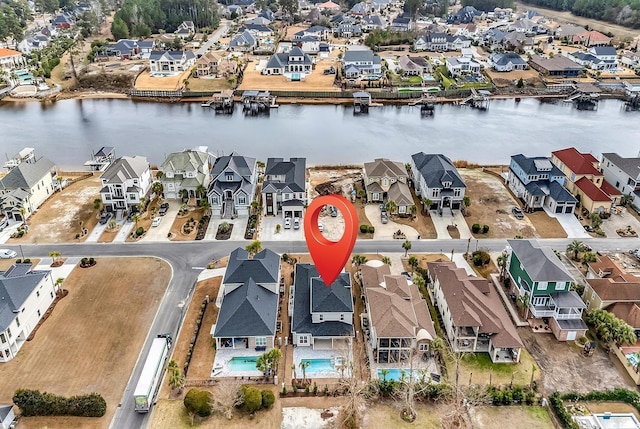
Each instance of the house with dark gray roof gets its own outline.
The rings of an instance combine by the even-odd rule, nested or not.
[[[573,213],[577,202],[576,198],[565,188],[566,178],[563,172],[546,157],[527,157],[521,154],[512,155],[507,180],[507,185],[518,199],[523,202],[525,211],[541,210],[545,208],[554,213]]]
[[[293,46],[288,52],[280,53],[276,53],[271,56],[262,72],[265,75],[284,75],[288,80],[302,80],[312,72],[312,61],[308,54],[304,53],[302,49],[297,46]],[[295,79],[293,77],[295,74]]]
[[[499,72],[507,72],[515,70],[524,70],[528,68],[527,62],[518,54],[514,52],[510,52],[506,53],[494,53],[490,55],[490,59],[489,63],[493,69]]]
[[[216,159],[210,174],[211,180],[207,194],[211,208],[212,214],[224,218],[233,218],[240,215],[247,216],[254,196],[257,182],[256,168],[257,164],[257,159],[239,155],[234,152],[230,155],[223,156]]]
[[[353,298],[350,277],[349,273],[341,273],[331,285],[327,286],[319,275],[315,265],[298,263],[295,267],[293,294],[293,306],[288,309],[291,317],[291,330],[293,337],[293,344],[298,347],[311,347],[315,349],[332,349],[350,347],[351,341],[354,334],[353,319]]]
[[[55,298],[56,291],[50,270],[32,270],[32,265],[23,263],[14,265],[5,271],[0,273],[0,362],[6,362],[14,358],[47,310]]]
[[[372,202],[385,202],[392,201],[396,203],[398,213],[403,214],[407,214],[410,212],[409,207],[415,204],[408,185],[409,175],[402,162],[391,161],[385,158],[379,158],[364,164],[364,182],[367,195],[367,201]]]
[[[151,51],[149,58],[150,73],[169,74],[174,75],[190,69],[196,63],[196,54],[192,51]]]
[[[441,212],[445,209],[450,210],[460,210],[466,189],[466,185],[449,158],[441,154],[427,154],[420,152],[413,155],[410,163],[414,188],[417,195],[423,199],[428,199],[432,202],[430,207],[425,207],[425,209],[437,210]]]
[[[288,160],[281,158],[268,158],[265,170],[264,182],[262,188],[262,204],[265,215],[277,215],[281,213],[284,218],[298,218],[302,219],[305,205],[307,201],[306,196],[306,158],[291,158]]]
[[[151,176],[149,164],[146,157],[138,156],[130,157],[124,156],[115,160],[104,172],[101,177],[102,188],[100,192],[104,208],[108,211],[117,213],[124,210],[129,210],[140,203],[142,198],[146,196],[150,189],[151,183]]]
[[[9,171],[0,181],[0,211],[8,218],[17,221],[23,221],[27,218],[57,190],[56,169],[55,164],[46,158],[42,157],[37,159],[34,158],[20,163]]]
[[[380,57],[376,55],[369,49],[348,49],[345,53],[342,63],[345,77],[350,78],[359,78],[360,76],[373,75],[381,75],[381,62]]]
[[[247,349],[248,353],[265,351],[274,347],[279,296],[277,288],[280,276],[280,255],[266,248],[251,258],[249,253],[240,247],[231,252],[222,285],[223,295],[217,320],[211,331],[216,343],[216,350],[233,349]]]
[[[249,52],[257,47],[257,41],[253,34],[249,30],[245,30],[238,34],[231,40],[229,44],[229,48],[231,51],[242,52]]]
[[[16,418],[13,409],[13,404],[8,404],[6,405],[0,405],[0,429],[9,429],[15,427],[16,422]]]
[[[169,154],[163,163],[160,167],[160,171],[163,173],[160,181],[163,186],[163,190],[165,198],[170,199],[176,199],[180,198],[179,191],[186,190],[190,198],[194,198],[199,189],[204,189],[204,194],[199,197],[204,197],[208,188],[210,181],[210,174],[209,155],[205,148],[200,149],[186,150]]]
[[[576,292],[570,289],[575,280],[559,258],[550,247],[541,247],[537,242],[530,240],[508,240],[508,258],[507,263],[510,287],[512,292],[528,304],[527,319],[533,319],[531,326],[537,326],[547,325],[559,341],[572,341],[585,335],[587,327],[582,318],[583,311],[587,306]]]
[[[615,153],[603,153],[600,166],[605,180],[617,189],[624,195],[632,195],[632,199],[631,204],[636,210],[640,210],[640,157],[623,157]]]
[[[328,38],[330,30],[326,27],[318,25],[312,26],[306,29],[301,30],[294,34],[293,39],[294,43],[303,38],[307,36],[316,36],[320,38],[320,40],[326,41]]]

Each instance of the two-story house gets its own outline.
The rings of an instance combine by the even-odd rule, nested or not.
[[[297,263],[295,267],[293,294],[293,308],[289,307],[289,313],[291,317],[291,330],[293,338],[293,344],[298,347],[311,347],[315,349],[341,349],[346,347],[350,348],[352,338],[354,334],[353,317],[353,300],[350,273],[341,273],[335,281],[330,285],[325,284],[314,265]]]
[[[294,43],[302,39],[307,36],[314,36],[318,37],[321,41],[327,41],[330,33],[330,29],[324,26],[317,25],[301,30],[294,34],[293,39]]]
[[[546,208],[554,213],[573,213],[577,200],[564,186],[566,178],[562,172],[546,157],[527,157],[521,154],[511,156],[509,171],[507,178],[507,184],[509,188],[524,204],[525,211],[532,211]]]
[[[150,73],[169,74],[177,74],[190,69],[196,63],[196,57],[193,51],[151,51],[149,58],[149,63]]]
[[[266,163],[264,182],[262,188],[262,204],[265,215],[276,215],[280,212],[284,218],[290,217],[302,219],[305,205],[307,201],[306,196],[306,158],[291,158],[287,161],[282,158],[269,158]]]
[[[600,168],[603,174],[604,180],[611,184],[623,195],[630,195],[632,198],[631,204],[636,210],[640,210],[640,157],[632,157],[626,158],[621,156],[616,153],[603,153]]]
[[[387,264],[377,267],[366,265],[360,266],[360,271],[367,318],[370,332],[370,343],[375,363],[400,363],[408,361],[415,352],[422,359],[429,350],[430,343],[436,336],[435,328],[431,319],[426,301],[422,297],[417,286],[413,284],[409,284],[405,276],[391,275]]]
[[[209,155],[206,148],[202,148],[178,152],[169,154],[161,166],[162,175],[160,181],[163,186],[163,191],[166,199],[178,199],[182,197],[179,194],[181,190],[187,190],[190,199],[196,197],[199,190],[206,191],[210,182],[210,174]],[[197,196],[203,198],[205,194]]]
[[[600,255],[597,260],[588,264],[587,281],[583,297],[589,311],[596,309],[605,309],[615,314],[635,328],[640,328],[640,318],[636,319],[630,315],[640,316],[640,277],[630,274],[607,255]],[[634,320],[633,324],[628,322]]]
[[[132,207],[137,206],[149,191],[151,184],[151,174],[149,164],[146,157],[138,156],[132,157],[124,156],[115,160],[104,172],[101,177],[102,188],[100,192],[104,208],[108,211],[118,213],[124,210],[129,211]]]
[[[471,40],[463,35],[452,35],[442,32],[430,32],[416,39],[414,43],[414,49],[420,51],[425,51],[436,52],[461,50],[463,48],[469,48],[471,44]]]
[[[217,157],[210,174],[211,180],[207,194],[211,208],[212,214],[224,218],[232,218],[240,215],[245,216],[249,214],[250,207],[254,196],[257,183],[257,159],[233,154],[225,156]]]
[[[251,257],[247,251],[241,248],[236,248],[230,255],[222,284],[223,295],[216,323],[211,329],[217,350],[232,349],[252,349],[259,353],[274,347],[279,296],[278,291],[278,283],[280,276],[280,256],[267,248]]]
[[[254,50],[258,45],[256,37],[248,30],[244,30],[244,31],[235,36],[229,43],[229,50],[233,52],[249,52]]]
[[[25,221],[43,203],[55,192],[57,184],[56,176],[57,174],[55,165],[46,158],[42,157],[38,159],[33,158],[20,163],[9,171],[0,181],[0,211],[9,219],[16,221]]]
[[[312,61],[308,54],[304,53],[302,49],[297,46],[293,46],[287,53],[277,53],[271,56],[262,72],[265,75],[283,75],[289,80],[302,80],[312,72]]]
[[[422,198],[423,204],[426,199],[431,200],[431,207],[425,207],[425,210],[437,210],[441,212],[443,209],[460,210],[463,202],[466,186],[463,180],[449,158],[441,154],[427,154],[420,152],[412,155],[410,163],[413,183],[416,194]]]
[[[612,208],[618,204],[622,195],[617,189],[605,180],[602,173],[598,169],[599,160],[589,153],[582,153],[573,147],[564,149],[552,152],[551,162],[555,165],[564,173],[568,180],[565,185],[569,191],[573,193],[579,200],[581,205],[587,212],[592,213],[606,214],[611,212]]]
[[[586,52],[580,51],[569,54],[572,60],[581,65],[586,66],[593,70],[601,71],[614,70],[618,68],[617,53],[615,48],[611,46],[595,46]]]
[[[364,164],[364,182],[367,195],[367,201],[372,202],[384,202],[391,201],[395,202],[398,208],[398,213],[404,214],[409,213],[409,209],[414,203],[412,195],[408,185],[409,176],[403,163],[394,161],[384,158],[379,158]]]
[[[382,71],[380,57],[376,55],[369,49],[348,49],[345,53],[342,63],[345,77],[350,78],[358,78],[362,76],[373,75],[381,75]]]
[[[441,317],[453,352],[487,352],[494,363],[518,363],[523,345],[517,333],[516,328],[508,315],[494,286],[486,279],[468,275],[464,268],[459,268],[452,262],[428,262],[428,270],[431,283],[429,294]]]
[[[23,68],[27,63],[21,52],[5,48],[0,48],[0,71],[10,72],[15,69]]]
[[[184,39],[190,37],[190,36],[195,34],[195,26],[193,21],[183,21],[178,27],[174,33],[175,33],[178,38]]]
[[[14,265],[0,274],[0,362],[5,362],[13,360],[55,298],[55,287],[50,271],[33,271],[31,264],[22,263]]]
[[[547,322],[556,338],[561,341],[571,341],[582,336],[586,333],[587,327],[581,316],[586,305],[575,291],[570,289],[574,279],[550,247],[541,247],[535,242],[528,240],[507,240],[509,245],[507,266],[512,288],[515,294],[524,298],[528,307],[528,313],[535,319],[540,319]]]
[[[458,57],[447,57],[445,61],[445,65],[451,76],[458,76],[472,74],[479,74],[482,67],[472,56],[462,55]]]

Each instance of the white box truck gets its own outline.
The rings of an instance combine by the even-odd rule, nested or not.
[[[165,362],[171,346],[171,338],[167,333],[156,337],[153,341],[134,393],[135,411],[139,413],[147,413],[150,409],[158,389],[159,384],[163,374]]]

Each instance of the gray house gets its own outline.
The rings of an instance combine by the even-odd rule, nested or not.
[[[271,250],[265,249],[251,258],[247,251],[242,248],[238,248],[231,253],[222,285],[224,294],[216,323],[211,330],[216,343],[216,349],[254,349],[257,353],[274,347],[274,341],[279,297],[277,288],[280,275],[280,256]]]
[[[293,337],[293,345],[300,347],[312,347],[316,349],[332,349],[350,347],[351,339],[354,335],[353,318],[353,302],[351,282],[349,273],[343,273],[328,287],[320,277],[315,266],[310,264],[296,264],[295,271],[293,308],[289,310],[291,317],[291,329]]]
[[[632,200],[631,204],[636,210],[640,210],[640,157],[632,157],[626,158],[621,156],[616,153],[603,153],[600,165],[605,181],[611,184],[624,195],[632,195]]]
[[[160,180],[163,186],[163,190],[164,194],[167,199],[175,199],[180,198],[179,193],[183,189],[187,191],[190,197],[195,197],[198,189],[201,186],[207,189],[210,181],[210,173],[209,156],[206,150],[197,150],[195,149],[169,154],[160,168],[163,174]]]
[[[256,39],[252,33],[248,30],[244,30],[243,32],[237,35],[230,41],[229,46],[229,51],[242,52],[247,52],[251,51],[257,47],[257,43]]]
[[[10,219],[17,221],[23,221],[27,218],[55,192],[57,183],[55,164],[46,158],[42,157],[19,163],[0,180],[0,212]]]
[[[302,218],[306,201],[306,194],[305,190],[306,178],[306,158],[290,158],[287,162],[282,158],[268,158],[265,170],[265,179],[262,189],[262,203],[265,215],[276,215],[281,212],[284,218],[289,217],[293,217]]]
[[[303,52],[301,48],[297,46],[293,46],[288,53],[277,53],[272,55],[262,73],[266,75],[284,75],[293,80],[292,75],[293,74],[297,75],[298,80],[303,76],[311,74],[312,68],[312,61],[308,54]]]
[[[350,78],[359,78],[360,76],[373,75],[381,75],[382,71],[381,66],[381,58],[368,49],[351,49],[346,51],[342,62],[345,77]]]
[[[457,210],[461,209],[466,187],[463,180],[449,158],[441,154],[427,154],[421,152],[412,155],[411,164],[412,178],[416,194],[422,198],[426,198],[432,201],[430,209],[441,211],[446,208],[452,210]]]
[[[216,159],[211,171],[211,181],[207,194],[213,215],[219,215],[223,218],[232,218],[241,215],[245,216],[249,214],[250,205],[254,195],[257,181],[256,174],[256,166],[257,162],[255,158],[249,158],[232,153],[231,155],[223,156]]]
[[[398,213],[404,214],[409,212],[409,207],[415,204],[408,185],[409,177],[403,163],[389,160],[384,158],[379,158],[364,164],[364,182],[367,195],[367,200],[371,202],[384,202],[391,201],[395,202],[398,207]]]

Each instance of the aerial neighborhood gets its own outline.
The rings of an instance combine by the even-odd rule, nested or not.
[[[289,0],[40,2],[9,0],[0,4],[0,98],[2,106],[40,110],[52,131],[37,145],[5,132],[1,140],[31,146],[7,156],[0,172],[0,429],[41,427],[150,428],[387,428],[640,429],[640,154],[635,141],[616,141],[616,152],[581,140],[596,127],[616,126],[594,120],[599,104],[617,103],[632,134],[640,101],[639,9],[635,2],[602,0],[602,13],[571,1],[553,11],[545,1],[473,0],[364,0],[333,1]],[[548,137],[537,128],[501,123],[490,142],[457,139],[459,128],[492,127],[484,123],[491,104],[518,109],[532,101],[562,105],[581,121],[579,133]],[[126,141],[112,130],[128,129],[114,112],[120,104],[178,107],[213,120],[192,137],[158,114],[149,121],[132,114],[148,142]],[[64,103],[77,103],[82,131],[109,134],[108,143],[85,142],[91,152],[82,166],[70,167],[63,155],[64,126],[48,121],[51,110]],[[343,119],[377,129],[380,147],[319,116],[300,134],[294,126],[305,103],[317,104]],[[319,161],[307,147],[311,133],[358,147],[358,160],[352,164],[330,146],[317,148],[334,159]],[[399,123],[379,122],[376,110],[420,112],[420,135],[413,136]],[[430,117],[442,115],[441,102],[475,115],[455,118],[446,141],[430,128]],[[96,98],[110,103],[106,130],[92,110]],[[287,121],[279,141],[269,139],[275,115]],[[493,147],[501,162],[484,165],[474,156]],[[534,133],[539,144],[514,147],[512,138]],[[346,236],[356,236],[343,264],[337,252]],[[455,159],[447,142],[468,148],[468,159]],[[326,282],[325,261],[339,265],[335,279]],[[238,122],[259,134],[245,145]],[[168,150],[153,138],[159,132],[172,136]],[[319,259],[313,251],[318,242],[326,251]],[[0,112],[8,127],[12,109]]]
[[[565,384],[581,375],[586,383],[572,387],[585,392],[639,386],[637,353],[640,303],[640,249],[634,249],[640,221],[636,198],[640,159],[612,153],[592,154],[568,146],[548,153],[512,154],[510,165],[483,167],[451,159],[446,154],[421,152],[366,161],[358,166],[314,166],[306,157],[270,157],[263,161],[246,154],[213,155],[205,145],[168,153],[160,165],[151,165],[144,154],[116,157],[116,147],[101,147],[86,163],[86,172],[67,173],[29,147],[7,160],[0,184],[2,259],[0,317],[0,361],[9,368],[25,364],[21,358],[48,344],[49,328],[78,312],[67,296],[82,300],[82,278],[95,282],[100,269],[112,271],[105,285],[131,287],[130,277],[153,275],[131,267],[151,263],[138,256],[134,264],[122,264],[98,250],[81,258],[64,243],[129,248],[134,243],[171,246],[168,263],[174,264],[180,247],[194,245],[203,264],[189,281],[194,288],[182,319],[164,330],[151,329],[152,347],[140,355],[141,374],[134,380],[130,414],[154,412],[154,402],[173,401],[200,385],[221,396],[221,389],[269,389],[287,408],[287,397],[304,393],[342,397],[344,385],[366,383],[393,392],[412,384],[420,401],[422,388],[449,402],[457,375],[494,392],[510,392],[518,385],[532,407],[567,392]],[[292,243],[303,242],[305,212],[312,199],[329,194],[344,195],[358,213],[358,243],[380,243],[377,252],[355,251],[334,282],[326,285],[309,253],[290,250]],[[333,206],[324,206],[317,227],[329,239],[339,239],[344,215]],[[122,394],[133,364],[131,360],[116,386],[101,388],[109,419],[126,418],[109,409]],[[60,224],[53,215],[69,197],[76,205],[67,209],[75,220]],[[104,298],[105,312],[133,311],[119,300]],[[3,398],[14,415],[26,417],[21,398]],[[43,255],[31,244],[48,243],[52,250]],[[410,420],[427,412],[414,403]],[[601,386],[590,379],[606,372],[607,382]],[[634,413],[618,413],[619,418],[636,422]],[[167,378],[161,372],[164,360],[171,361]],[[582,359],[579,369],[567,366],[570,359]],[[162,299],[162,285],[152,304],[155,309]],[[166,384],[172,393],[168,396],[157,386]],[[138,338],[136,357],[146,334]],[[571,412],[554,406],[551,413]],[[367,412],[352,411],[359,420]],[[486,387],[485,375],[495,388]]]

